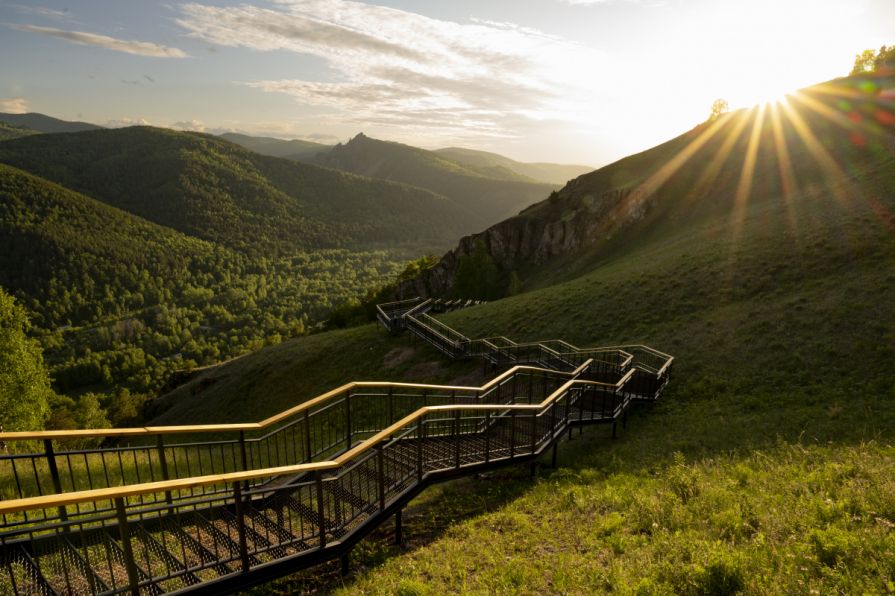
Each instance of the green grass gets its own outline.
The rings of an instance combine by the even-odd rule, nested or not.
[[[863,148],[845,143],[848,136],[814,121],[809,122],[842,171],[823,170],[806,147],[792,139],[789,147],[798,186],[784,199],[768,129],[758,153],[752,194],[735,202],[748,137],[737,145],[714,183],[691,195],[710,159],[695,158],[660,189],[661,202],[640,221],[599,245],[526,271],[528,293],[446,315],[442,319],[472,338],[501,334],[522,341],[560,337],[580,346],[643,343],[676,356],[671,383],[660,404],[636,410],[618,441],[609,441],[607,428],[592,429],[560,446],[559,468],[530,481],[525,470],[511,469],[479,479],[466,479],[431,490],[411,504],[404,522],[409,544],[403,549],[389,546],[389,528],[365,540],[356,550],[352,575],[342,580],[329,566],[266,585],[261,592],[313,591],[356,593],[685,593],[883,593],[895,591],[895,446],[895,376],[895,170],[889,130]],[[575,193],[600,191],[600,184],[626,186],[681,148],[685,138],[597,172],[531,213],[562,220],[564,204],[585,199]],[[340,342],[345,353],[364,354],[362,367],[374,366],[399,342],[363,328],[282,347],[310,360],[312,351]],[[296,366],[268,352],[270,370]],[[221,397],[236,393],[225,379],[217,385]],[[278,381],[258,380],[275,393]],[[401,375],[404,365],[380,373]],[[339,364],[322,368],[335,376]]]

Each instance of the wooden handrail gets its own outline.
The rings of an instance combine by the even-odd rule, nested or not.
[[[244,471],[144,483],[115,487],[89,490],[4,501],[0,501],[0,515],[38,509],[55,507],[165,492],[218,484],[239,482],[274,477],[337,469],[356,457],[363,454],[428,413],[458,409],[485,411],[489,410],[506,411],[540,411],[558,399],[574,385],[606,387],[618,391],[631,377],[634,371],[630,371],[615,384],[573,379],[567,381],[538,404],[493,404],[437,405],[421,407],[332,460]],[[590,359],[568,375],[580,374],[594,361]]]
[[[13,431],[0,433],[0,441],[10,441],[110,437],[191,433],[252,431],[264,429],[296,414],[313,407],[335,396],[357,388],[405,388],[430,390],[484,392],[520,370],[549,373],[564,376],[578,375],[578,370],[569,372],[518,364],[479,387],[392,382],[362,381],[348,383],[258,422],[248,423],[156,426],[110,429],[49,430],[39,431]]]

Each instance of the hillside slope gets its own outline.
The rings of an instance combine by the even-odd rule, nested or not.
[[[346,144],[338,145],[328,152],[317,157],[313,162],[326,167],[351,172],[358,174],[400,182],[427,189],[447,197],[474,213],[483,227],[510,216],[533,203],[542,199],[556,188],[552,185],[532,182],[505,169],[498,178],[490,177],[477,170],[439,156],[433,152],[393,142],[381,141],[359,134]]]
[[[569,242],[566,251],[545,252],[539,265],[526,270],[532,291],[442,317],[470,337],[504,334],[519,340],[560,336],[578,344],[646,343],[675,355],[675,375],[662,402],[633,416],[619,442],[597,429],[560,447],[560,469],[534,484],[523,471],[461,482],[419,499],[404,516],[410,549],[390,548],[386,534],[358,549],[358,575],[346,583],[311,572],[264,589],[308,589],[321,584],[350,593],[500,591],[591,593],[638,590],[648,593],[881,593],[890,589],[895,559],[891,530],[895,521],[895,417],[892,366],[895,356],[895,159],[892,131],[895,107],[886,99],[859,91],[848,80],[803,93],[817,102],[790,99],[790,110],[740,113],[586,176],[512,222],[537,214],[544,226],[576,238],[593,224],[597,243]],[[388,337],[370,325],[335,336],[300,340],[243,359],[240,368],[289,369],[288,354],[304,350],[304,362],[325,361],[328,349],[363,354],[357,367],[349,366],[342,381],[368,374],[373,365],[395,379],[420,364],[395,358],[410,340]],[[214,384],[214,402],[232,404],[216,421],[241,420],[265,403],[257,400],[233,407],[246,391],[235,367],[209,370],[194,383]],[[254,375],[250,395],[290,395],[282,379]],[[318,387],[304,387],[291,398],[306,400]],[[202,411],[211,412],[215,404],[203,400]]]
[[[37,130],[10,125],[0,121],[0,141],[4,141],[19,138],[36,134],[41,134]]]
[[[0,122],[8,124],[12,126],[31,129],[43,133],[61,133],[78,132],[102,129],[100,126],[84,122],[75,122],[62,120],[42,114],[38,113],[15,114],[9,113],[0,113]]]
[[[298,139],[286,140],[268,137],[260,137],[234,133],[223,133],[220,137],[260,154],[288,159],[296,161],[308,161],[312,159],[319,153],[329,151],[332,146]]]
[[[765,204],[786,206],[788,218],[799,218],[792,201],[824,195],[846,203],[863,194],[864,186],[885,175],[892,144],[891,100],[859,90],[861,80],[845,79],[803,90],[787,103],[762,109],[742,110],[698,127],[657,147],[626,158],[574,180],[545,200],[479,234],[466,238],[420,279],[404,288],[404,294],[450,294],[462,256],[472,253],[477,243],[482,243],[505,275],[516,270],[531,288],[572,278],[592,269],[596,264],[627,253],[655,238],[676,232],[701,221],[716,220],[729,226],[742,216],[744,207]],[[876,89],[893,84],[890,78],[873,83]],[[795,221],[790,221],[793,233],[799,233]]]
[[[358,248],[409,247],[420,252],[443,246],[475,228],[475,216],[451,201],[427,191],[385,181],[368,179],[254,153],[212,136],[145,127],[93,131],[64,135],[41,135],[5,142],[0,149],[0,161],[33,173],[154,222],[244,252],[269,255],[313,248]]]
[[[594,170],[592,166],[545,163],[528,163],[516,161],[495,153],[454,147],[435,150],[434,152],[453,161],[476,168],[484,173],[505,170],[512,172],[530,179],[546,183],[562,185],[574,178]]]

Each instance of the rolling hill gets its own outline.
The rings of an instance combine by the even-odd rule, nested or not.
[[[476,229],[478,218],[464,207],[425,190],[260,155],[215,137],[148,127],[133,127],[62,135],[41,135],[5,142],[0,149],[0,162],[13,165],[156,223],[247,253],[272,255],[316,248],[402,248],[424,253],[448,245],[461,235]]]
[[[31,129],[43,133],[61,133],[78,132],[102,129],[100,126],[84,122],[75,122],[62,120],[42,114],[38,113],[15,114],[9,113],[0,113],[0,122],[17,127]]]
[[[890,588],[895,560],[891,530],[895,520],[895,418],[892,367],[895,355],[895,105],[876,90],[893,88],[892,80],[866,78],[840,80],[801,91],[782,105],[737,112],[574,181],[548,199],[478,236],[497,265],[520,272],[528,292],[443,316],[443,320],[473,338],[502,333],[519,340],[561,336],[578,345],[646,343],[675,355],[675,375],[662,402],[629,420],[631,431],[612,443],[605,432],[588,432],[560,448],[559,469],[532,483],[526,470],[455,483],[420,499],[404,514],[405,532],[412,536],[410,549],[389,546],[386,534],[367,541],[357,555],[362,571],[346,582],[313,571],[265,588],[269,591],[323,587],[344,593],[477,591],[699,593],[882,593]],[[352,379],[401,379],[429,370],[433,379],[455,381],[462,372],[445,368],[436,352],[368,326],[292,341],[208,371],[170,397],[165,423],[190,420],[193,407],[207,423],[251,420]],[[426,279],[430,290],[457,272],[449,262]],[[319,382],[286,383],[307,367],[318,371]],[[475,243],[469,238],[446,261],[459,261]],[[364,354],[361,358],[327,363],[333,352]],[[256,398],[240,402],[239,396],[277,396],[271,403]]]
[[[347,143],[338,145],[328,152],[317,157],[313,162],[322,166],[366,176],[400,182],[427,189],[449,198],[476,214],[481,226],[485,227],[511,215],[545,197],[557,187],[547,184],[535,183],[508,170],[503,170],[501,178],[490,177],[482,172],[440,156],[433,152],[397,143],[377,140],[360,134]]]
[[[495,153],[454,147],[435,150],[434,153],[454,161],[475,168],[484,173],[508,171],[535,181],[552,184],[564,185],[570,180],[594,170],[592,166],[545,163],[528,163],[516,161]]]
[[[41,134],[37,131],[32,129],[15,126],[0,122],[0,141],[5,141],[35,134]]]
[[[304,162],[312,160],[318,153],[325,152],[332,148],[328,145],[297,139],[286,140],[268,137],[258,137],[235,133],[223,133],[220,137],[260,154]]]

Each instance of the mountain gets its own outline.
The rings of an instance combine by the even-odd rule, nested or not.
[[[498,154],[488,152],[461,148],[451,147],[433,151],[438,155],[467,166],[475,168],[485,174],[491,172],[499,175],[500,172],[508,171],[535,181],[552,184],[564,185],[570,180],[596,169],[590,166],[580,165],[568,165],[548,163],[526,163],[513,160]]]
[[[32,129],[15,126],[0,122],[0,141],[2,141],[14,139],[35,134],[40,134],[40,132]]]
[[[367,176],[400,182],[427,189],[449,198],[476,214],[482,228],[512,215],[529,205],[544,198],[557,187],[548,184],[534,183],[507,171],[515,180],[491,178],[476,170],[440,156],[433,152],[397,143],[373,139],[359,133],[349,143],[336,145],[332,150],[315,158],[314,163],[322,166]]]
[[[411,551],[375,549],[358,561],[371,569],[337,588],[359,593],[493,591],[597,593],[633,589],[648,593],[873,593],[886,591],[895,557],[891,545],[895,418],[892,366],[895,354],[895,107],[890,99],[895,80],[860,78],[836,81],[804,90],[781,105],[736,112],[575,180],[552,197],[477,236],[496,265],[520,274],[523,293],[438,317],[470,337],[505,335],[520,341],[562,336],[577,345],[647,344],[676,356],[671,382],[659,403],[634,410],[616,442],[607,429],[590,429],[559,446],[558,469],[541,471],[537,483],[519,468],[445,486],[403,520],[422,544]],[[371,325],[299,339],[206,371],[174,395],[164,423],[251,421],[354,379],[403,379],[428,370],[432,379],[466,385],[433,349],[385,334]],[[448,262],[425,280],[448,293],[455,270]],[[312,572],[283,581],[271,590],[316,589]],[[302,379],[299,396],[287,394],[293,379],[319,362],[324,365],[318,381]],[[466,240],[446,261],[463,259],[477,242]]]
[[[102,129],[102,127],[90,123],[66,121],[58,119],[38,113],[15,114],[5,113],[0,113],[0,122],[17,127],[31,129],[43,133],[59,133],[80,132],[84,131]]]
[[[288,159],[296,161],[308,161],[314,158],[317,154],[330,150],[332,146],[298,139],[286,140],[276,138],[251,136],[237,133],[224,133],[219,136],[226,140],[237,144],[250,150],[263,155]]]
[[[134,127],[58,135],[40,135],[4,142],[0,149],[0,162],[10,164],[156,223],[247,253],[272,255],[317,248],[409,248],[423,253],[444,246],[476,228],[478,217],[453,201],[424,190],[256,154],[213,136],[147,127]]]

